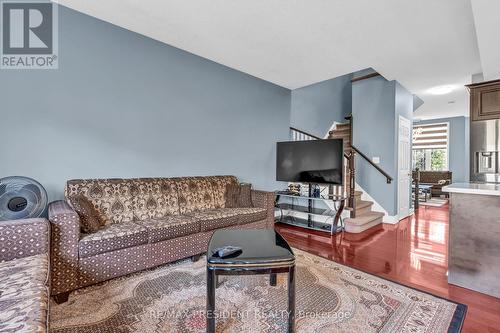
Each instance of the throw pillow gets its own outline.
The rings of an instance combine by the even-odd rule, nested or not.
[[[77,196],[71,197],[69,200],[74,209],[78,214],[80,218],[81,228],[84,233],[93,233],[99,230],[103,224],[101,218],[100,220],[99,214],[93,205],[86,197],[81,195]]]
[[[226,187],[226,203],[225,207],[228,208],[234,208],[238,207],[238,199],[240,191],[240,185],[238,184],[228,184]]]
[[[240,208],[253,207],[251,196],[251,184],[228,184],[226,187],[226,208]]]
[[[253,207],[253,205],[251,195],[251,184],[241,184],[240,187],[240,193],[238,203],[239,207],[245,208],[248,207]]]

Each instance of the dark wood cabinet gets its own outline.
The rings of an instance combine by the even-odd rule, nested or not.
[[[487,120],[494,119],[500,119],[500,80],[496,80],[492,81],[489,81],[467,85],[470,95],[470,115],[471,121]]]

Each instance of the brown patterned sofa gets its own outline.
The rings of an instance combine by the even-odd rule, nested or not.
[[[113,278],[180,259],[199,255],[205,252],[210,238],[214,230],[221,228],[272,228],[274,221],[274,198],[272,193],[252,190],[251,195],[253,207],[239,208],[226,208],[226,189],[229,184],[239,184],[235,176],[211,176],[205,177],[123,179],[71,180],[67,182],[65,193],[67,199],[73,196],[83,196],[90,200],[105,222],[105,226],[93,234],[84,234],[80,232],[79,216],[66,201],[60,201],[49,204],[49,219],[52,227],[51,258],[52,276],[51,293],[57,302],[65,302],[70,291]]]
[[[431,195],[437,197],[444,195],[448,196],[448,193],[442,191],[442,187],[451,184],[452,180],[452,171],[419,171],[419,177],[420,175],[419,183],[422,185],[432,185],[431,191]],[[414,171],[414,178],[416,176]]]
[[[11,221],[0,221],[0,332],[14,332],[18,333],[31,332],[48,332],[49,280],[49,225],[47,219],[26,219]]]

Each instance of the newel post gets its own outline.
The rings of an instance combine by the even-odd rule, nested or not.
[[[350,217],[355,219],[356,215],[356,209],[355,188],[355,152],[352,148],[349,155],[348,163],[349,171],[349,206],[351,209]]]

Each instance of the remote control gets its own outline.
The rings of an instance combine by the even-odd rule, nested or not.
[[[218,248],[214,250],[213,256],[216,256],[222,258],[227,257],[238,252],[240,252],[243,250],[239,247],[233,246],[223,246],[225,247]]]

